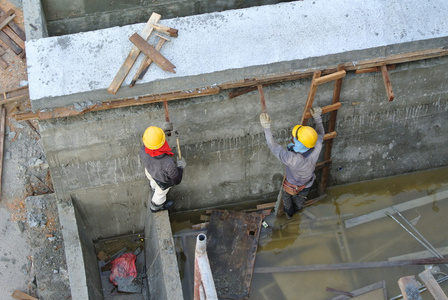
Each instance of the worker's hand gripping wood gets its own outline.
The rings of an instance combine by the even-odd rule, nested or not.
[[[268,113],[263,113],[261,114],[260,115],[260,122],[263,128],[270,128],[271,122],[270,115],[269,117]]]

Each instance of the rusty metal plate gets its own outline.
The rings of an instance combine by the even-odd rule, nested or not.
[[[207,233],[207,252],[217,292],[219,298],[230,299],[247,299],[249,294],[261,225],[263,219],[263,215],[256,213],[251,213],[224,211],[213,210],[211,214],[211,217]]]

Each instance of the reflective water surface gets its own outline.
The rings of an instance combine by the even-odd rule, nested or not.
[[[267,216],[265,220],[270,226],[261,231],[249,299],[328,299],[340,295],[334,292],[326,292],[327,287],[348,292],[385,280],[388,299],[401,294],[397,282],[401,277],[414,275],[418,281],[418,274],[425,270],[425,265],[366,268],[359,269],[360,263],[415,259],[430,257],[423,252],[428,252],[424,245],[384,212],[385,208],[398,207],[405,219],[409,221],[427,241],[443,255],[448,255],[448,224],[446,220],[448,207],[448,168],[442,168],[427,171],[341,186],[327,189],[328,197],[289,220],[284,217]],[[256,268],[294,266],[312,266],[326,264],[345,264],[350,262],[354,269],[346,269],[291,272],[279,272],[264,274],[256,273]],[[200,223],[199,216],[204,215],[204,211],[171,215],[173,234],[183,232],[193,224]],[[179,259],[186,300],[191,288],[187,281],[191,281],[186,270],[192,268],[192,256],[187,259],[180,253]],[[447,266],[440,264],[434,270],[434,278],[439,278],[448,273]],[[394,212],[393,216],[402,224],[406,225],[405,221]],[[423,292],[422,299],[433,299],[429,292]],[[448,295],[448,282],[439,284]],[[194,252],[194,239],[186,246]],[[363,222],[367,219],[373,219],[368,222]]]

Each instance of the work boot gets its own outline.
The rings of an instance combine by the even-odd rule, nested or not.
[[[169,201],[165,201],[163,204],[159,205],[154,204],[151,200],[150,210],[153,212],[156,212],[164,210],[167,210],[171,208],[174,204],[174,202],[170,200]]]

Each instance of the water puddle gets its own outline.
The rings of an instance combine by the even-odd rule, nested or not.
[[[424,271],[425,266],[405,266],[357,268],[365,263],[382,262],[422,258],[427,249],[396,222],[385,214],[383,210],[393,206],[399,208],[402,214],[419,232],[427,240],[444,255],[448,254],[448,227],[445,217],[448,206],[448,167],[433,170],[331,188],[327,190],[328,197],[318,204],[306,208],[306,212],[294,216],[292,220],[281,217],[269,216],[265,219],[269,226],[261,232],[249,299],[327,299],[340,295],[334,292],[328,292],[327,287],[348,292],[385,280],[388,299],[401,293],[397,283],[401,277],[413,275],[418,279],[418,274]],[[192,224],[200,223],[200,216],[205,214],[203,210],[190,213],[171,214],[173,234],[190,229]],[[188,283],[187,269],[192,268],[191,257],[187,259],[180,254],[181,273],[186,299],[190,299]],[[307,266],[319,269],[314,271],[277,272],[282,267]],[[444,265],[437,265],[441,270],[434,275],[436,279],[448,273],[448,268]],[[320,270],[322,265],[336,265],[341,268],[331,270]],[[257,268],[271,268],[274,272],[264,273],[257,273]],[[433,299],[428,292],[423,292],[422,299]],[[394,212],[394,217],[402,223],[407,224]],[[194,239],[188,246],[194,252]],[[448,287],[448,283],[440,284],[445,291]]]

